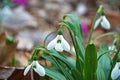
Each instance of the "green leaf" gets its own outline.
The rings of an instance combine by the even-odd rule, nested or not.
[[[56,61],[60,64],[59,67],[60,69],[62,74],[64,74],[64,76],[65,76],[67,80],[74,80],[73,76],[71,74],[71,69],[68,69],[64,63],[63,63],[59,60]]]
[[[76,67],[79,72],[79,75],[81,75],[80,78],[81,76],[81,80],[83,80],[83,64],[84,66],[83,61],[81,58],[82,57],[77,56],[76,63]]]
[[[44,53],[42,56],[44,59],[50,61],[52,65],[56,67],[58,70],[59,68],[55,61],[48,55]]]
[[[71,69],[71,68],[75,68],[75,60],[71,59],[73,58],[68,57],[64,57],[60,55],[57,51],[53,50],[51,50],[51,55],[54,55],[52,56],[57,57],[55,58],[60,60],[65,64]]]
[[[85,50],[84,47],[81,42],[79,38],[76,36],[75,39],[76,37],[76,42],[78,46],[79,50],[78,48],[80,56],[84,59],[85,54]]]
[[[44,67],[45,69],[46,75],[54,79],[55,80],[66,80],[66,78],[60,73],[55,69],[51,69],[51,68]]]
[[[88,45],[85,52],[85,58],[84,71],[84,80],[97,80],[96,69],[97,71],[97,55],[96,48],[94,44],[88,44]]]
[[[111,68],[111,59],[109,55],[109,53],[105,54],[98,60],[100,61],[98,61],[101,66],[102,67],[106,77],[105,76],[106,80],[108,80],[108,78]],[[102,54],[103,52],[108,50],[108,48],[106,44],[102,44],[98,53],[98,54]],[[107,66],[106,67],[106,65],[107,65]]]
[[[72,22],[67,21],[63,21],[62,23],[61,21],[61,24],[68,27],[73,31],[74,35],[76,34],[75,29],[75,28]]]
[[[71,51],[66,51],[73,56],[76,56],[76,53],[74,51],[70,50]]]
[[[69,61],[68,62],[66,62],[65,61],[64,62],[62,60],[57,57],[55,55],[52,54],[57,54],[58,55],[58,53],[57,52],[55,53],[55,52],[51,52],[56,50],[50,50],[50,52],[49,55],[48,55],[45,53],[41,56],[52,63],[54,68],[55,67],[57,71],[58,70],[62,74],[64,75],[64,76],[67,80],[74,80],[73,76],[71,75],[70,71],[71,71],[71,69],[72,67],[70,69],[68,67],[70,67],[71,64],[73,66],[73,64],[69,63]],[[62,59],[65,58],[62,55],[59,55],[59,56],[62,56],[63,57]],[[69,65],[70,64],[70,65]],[[68,65],[69,65],[69,66]]]
[[[76,15],[70,14],[65,14],[67,15],[63,16],[63,20],[65,20],[60,24],[66,26],[70,28],[71,31],[72,29],[73,34],[71,35],[75,37],[72,37],[75,39],[72,39],[74,46],[76,50],[75,49],[76,53],[76,67],[79,71],[81,76],[82,74],[83,76],[83,69],[84,55],[85,54],[84,45],[83,37],[81,28],[80,21]],[[67,16],[71,21],[66,20]]]
[[[106,77],[103,69],[101,65],[98,63],[97,74],[97,79],[100,80],[106,80],[106,78],[104,77]]]
[[[78,37],[82,43],[82,45],[84,45],[83,36],[82,32],[81,25],[79,18],[75,15],[71,14],[67,14],[63,16],[63,20],[65,21],[66,17],[70,18],[71,20],[71,24],[70,21],[68,21],[69,23],[66,24],[69,25],[69,26],[74,33],[75,36],[79,36]],[[73,27],[74,27],[74,28],[73,29]]]
[[[72,69],[71,71],[73,76],[75,80],[82,80],[81,76],[82,77],[83,76],[79,74],[82,74],[76,69]]]

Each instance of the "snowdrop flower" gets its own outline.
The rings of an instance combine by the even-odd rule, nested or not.
[[[114,45],[112,45],[107,48],[110,50],[116,50],[116,46]]]
[[[70,50],[70,46],[67,41],[66,41],[62,35],[57,35],[57,37],[50,42],[47,46],[47,49],[50,50],[54,48],[58,51],[60,52],[64,51],[62,50],[69,51]]]
[[[110,24],[106,17],[103,15],[98,19],[96,21],[94,27],[95,30],[100,23],[102,27],[103,28],[107,30],[111,29],[110,28]]]
[[[45,71],[43,67],[37,62],[39,61],[33,61],[29,66],[28,65],[24,71],[24,76],[27,74],[31,67],[33,68],[35,72],[39,74],[41,76],[45,76]]]
[[[0,17],[2,17],[2,19],[5,19],[12,15],[13,13],[9,6],[5,6],[1,11],[0,13]]]
[[[113,70],[112,71],[111,76],[112,80],[116,80],[120,75],[120,68],[119,70],[120,66],[120,62],[117,62]]]

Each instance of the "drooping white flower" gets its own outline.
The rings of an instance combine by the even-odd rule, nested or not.
[[[31,67],[33,68],[35,72],[39,74],[41,76],[45,76],[45,69],[37,62],[39,61],[33,61],[29,66],[28,65],[24,71],[24,76],[27,74]]]
[[[11,9],[9,8],[11,7],[6,6],[1,10],[0,15],[0,17],[3,19],[5,19],[12,15],[13,13]]]
[[[117,62],[115,65],[115,66],[112,71],[111,76],[112,80],[116,80],[120,75],[120,68],[119,70],[120,66],[120,62]]]
[[[114,45],[112,45],[107,48],[110,50],[116,50],[116,46]]]
[[[97,28],[100,23],[102,27],[103,28],[107,30],[111,29],[110,28],[110,24],[106,17],[103,15],[98,19],[97,19],[95,23],[94,28],[95,30]]]
[[[50,50],[54,48],[58,51],[62,52],[63,50],[68,51],[70,50],[70,46],[67,41],[66,41],[62,35],[57,35],[55,39],[54,39],[47,45],[47,49]]]

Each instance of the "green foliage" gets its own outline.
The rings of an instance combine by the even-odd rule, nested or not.
[[[55,80],[66,80],[66,78],[55,69],[54,68],[50,68],[44,67],[46,72],[46,75],[54,79]]]
[[[110,74],[111,64],[111,59],[109,55],[109,53],[104,54],[101,58],[100,58],[98,62],[99,62],[99,64],[103,70],[105,75],[105,80],[108,80],[109,72]],[[103,44],[100,48],[100,49],[98,53],[99,54],[103,53],[103,52],[108,50],[108,49],[107,45]],[[107,65],[107,66],[106,67],[106,65]]]
[[[84,79],[85,80],[97,80],[96,69],[97,71],[97,55],[96,48],[94,44],[89,44],[86,49],[85,54],[85,58],[84,71],[84,76],[85,74]]]
[[[60,29],[57,30],[62,34],[62,27],[66,27],[68,30],[75,50],[75,52],[71,51],[67,51],[67,53],[71,54],[73,56],[77,58],[75,59],[74,59],[66,55],[65,55],[61,52],[56,51],[55,49],[49,50],[44,47],[40,46],[36,47],[35,50],[36,50],[31,59],[31,60],[38,59],[40,56],[38,54],[40,50],[43,51],[43,55],[41,57],[47,61],[48,61],[51,63],[51,67],[48,67],[46,64],[44,67],[46,71],[46,75],[51,78],[55,80],[111,80],[111,72],[115,65],[119,57],[118,56],[120,49],[114,50],[109,50],[107,45],[103,44],[102,45],[98,51],[97,50],[95,44],[95,43],[90,44],[91,39],[93,31],[94,31],[94,26],[95,22],[98,17],[98,15],[102,13],[104,9],[103,10],[103,6],[101,6],[98,10],[95,17],[90,34],[88,38],[88,44],[86,44],[86,48],[84,44],[84,39],[82,33],[81,25],[80,21],[78,17],[72,14],[67,14],[63,16],[63,21],[59,23]],[[108,33],[110,34],[99,36],[94,41],[94,42],[98,41],[96,40],[103,37],[103,36],[114,35],[114,33]],[[110,52],[114,52],[115,54],[115,56],[111,60],[110,53]],[[118,42],[118,39],[117,40]]]

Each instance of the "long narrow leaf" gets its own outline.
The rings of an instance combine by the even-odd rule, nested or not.
[[[96,69],[97,71],[97,55],[96,48],[94,44],[89,44],[86,49],[85,54],[85,59],[84,72],[85,73],[84,76],[84,80],[97,80]]]
[[[67,14],[63,16],[63,20],[67,19],[65,18],[67,17],[71,19],[72,26],[69,27],[75,27],[71,29],[74,31],[75,31],[75,34],[74,32],[75,36],[78,36],[82,43],[83,46],[84,44],[82,32],[81,26],[80,23],[81,25],[79,18],[75,15],[71,14]],[[74,29],[75,29],[76,30],[74,30]]]
[[[71,71],[73,76],[75,80],[82,80],[82,75],[80,75],[80,72],[76,69],[72,69]]]
[[[82,47],[82,44],[78,37],[76,35],[75,39],[76,37],[76,41],[79,49],[80,55],[80,56],[84,58],[85,54],[85,50],[83,45]]]
[[[97,79],[100,80],[107,80],[103,69],[101,65],[98,63],[97,74]]]
[[[55,80],[66,80],[66,78],[60,73],[55,69],[51,69],[46,67],[44,67],[46,72],[46,75],[54,79]]]
[[[75,60],[73,60],[73,59],[69,57],[68,59],[68,57],[64,57],[60,55],[57,51],[53,50],[51,50],[51,55],[55,56],[57,60],[58,58],[60,60],[67,65],[70,69],[75,68]]]
[[[108,80],[108,78],[111,68],[111,59],[109,55],[109,53],[105,54],[98,60],[100,61],[98,61],[101,66],[102,67],[106,77],[105,76],[106,80]],[[98,54],[102,54],[103,52],[108,50],[108,49],[107,45],[103,44],[102,44],[98,53]],[[107,66],[106,67],[106,65],[107,65]]]

